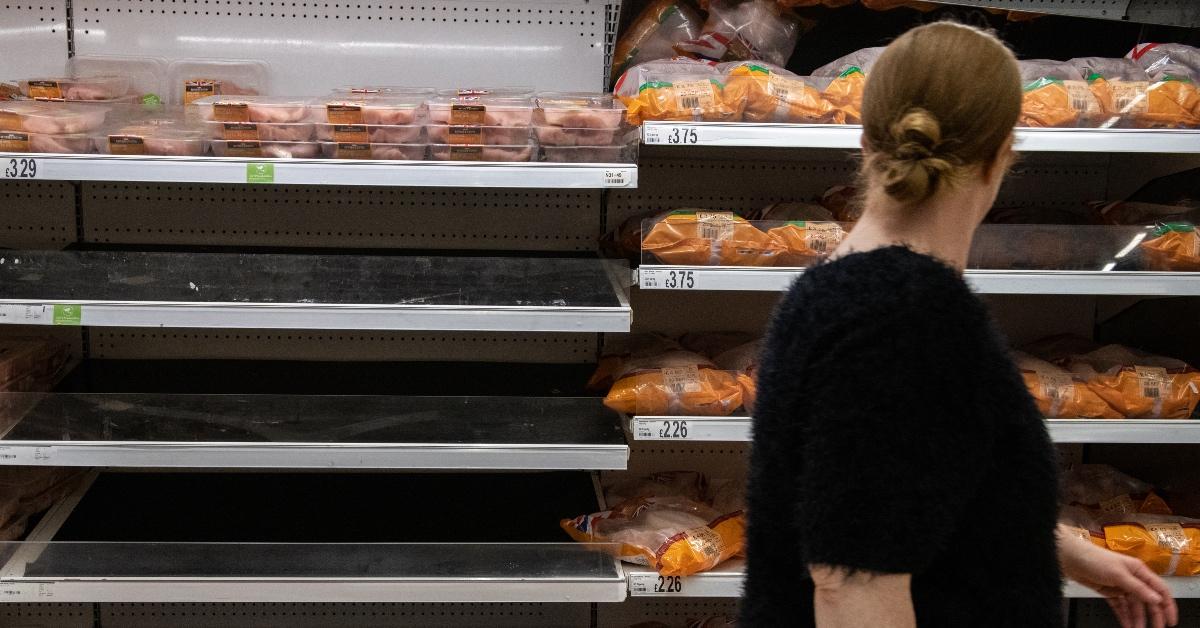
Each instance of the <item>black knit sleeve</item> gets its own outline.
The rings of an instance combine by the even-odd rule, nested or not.
[[[988,370],[1007,368],[983,307],[955,275],[938,272],[917,285],[893,286],[897,293],[867,307],[873,318],[863,321],[854,307],[845,308],[842,323],[808,350],[803,371],[804,407],[809,414],[799,439],[803,462],[798,470],[798,527],[804,542],[803,562],[885,573],[921,573],[946,546],[988,468],[996,428],[985,409],[988,392],[977,383],[997,380]]]

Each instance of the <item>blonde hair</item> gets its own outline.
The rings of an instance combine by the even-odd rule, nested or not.
[[[864,176],[868,187],[877,186],[889,196],[905,205],[915,205],[962,181],[972,167],[994,163],[1015,125],[1020,112],[1022,96],[1018,66],[1013,54],[997,37],[973,27],[950,22],[940,22],[912,29],[887,46],[870,72],[864,92],[862,115],[865,141]]]

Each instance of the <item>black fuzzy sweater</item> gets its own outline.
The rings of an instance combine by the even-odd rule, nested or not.
[[[806,272],[789,291],[775,314],[760,367],[748,501],[748,569],[740,627],[749,628],[813,626],[813,587],[807,564],[839,565],[857,571],[913,574],[912,595],[919,628],[1061,627],[1061,578],[1055,551],[1057,488],[1055,456],[1042,420],[985,307],[954,270],[936,260],[899,246],[845,256]]]

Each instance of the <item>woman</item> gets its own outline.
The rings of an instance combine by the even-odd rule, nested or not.
[[[993,36],[962,24],[938,23],[914,29],[891,44],[872,69],[863,102],[865,214],[828,262],[803,274],[781,303],[770,331],[760,371],[749,494],[748,572],[741,627],[814,626],[821,628],[963,628],[994,626],[1062,628],[1062,573],[1106,595],[1125,627],[1174,625],[1178,613],[1166,585],[1143,564],[1056,529],[1057,487],[1055,455],[1041,418],[984,306],[961,279],[975,229],[990,209],[1012,157],[1012,132],[1022,103],[1019,74],[1013,54]]]

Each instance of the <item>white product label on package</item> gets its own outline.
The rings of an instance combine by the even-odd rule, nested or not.
[[[695,365],[680,367],[673,367],[663,368],[662,372],[665,386],[674,394],[691,393],[701,392],[700,377],[698,367]]]
[[[713,109],[716,100],[714,86],[709,80],[678,82],[673,85],[679,110],[691,111]]]
[[[697,212],[696,217],[699,224],[699,229],[701,238],[719,241],[729,240],[733,235],[735,221],[733,212]]]
[[[819,254],[825,254],[829,252],[839,244],[843,237],[843,231],[839,225],[835,223],[812,222],[806,224],[805,234],[806,246],[811,250]]]
[[[1156,540],[1159,546],[1170,551],[1174,554],[1180,554],[1188,544],[1188,540],[1185,532],[1181,525],[1177,523],[1159,523],[1157,524],[1146,524],[1146,529]]]
[[[1065,403],[1073,399],[1074,393],[1074,382],[1072,376],[1067,373],[1037,372],[1038,377],[1041,388],[1042,396],[1050,401],[1050,409],[1049,414],[1051,418],[1059,416]]]

